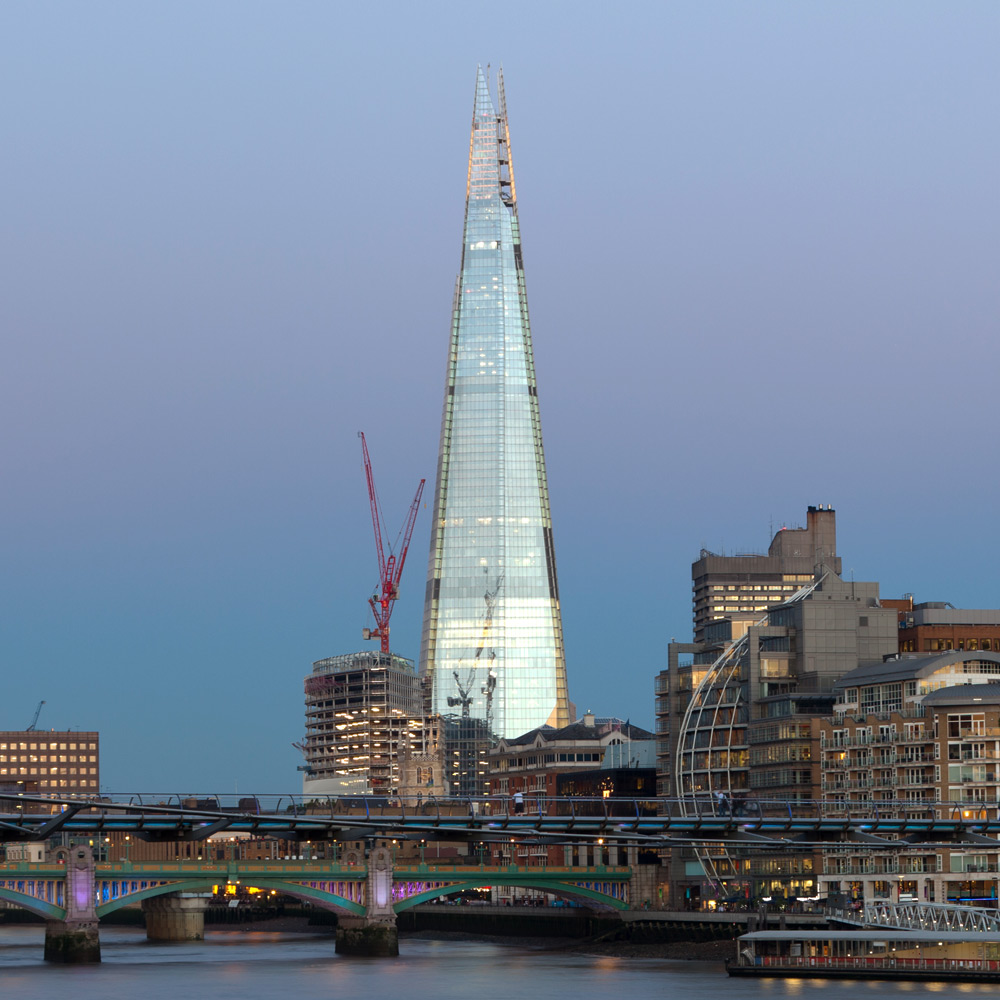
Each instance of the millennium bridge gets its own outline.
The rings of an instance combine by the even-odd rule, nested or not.
[[[524,840],[567,844],[611,837],[619,842],[651,848],[709,843],[748,841],[776,846],[862,842],[898,847],[910,844],[997,843],[1000,825],[996,810],[947,803],[875,802],[864,803],[758,800],[735,807],[710,796],[650,799],[532,798],[524,803],[524,811],[501,799],[333,797],[303,799],[298,796],[191,796],[135,794],[79,799],[0,794],[0,841],[42,841],[57,833],[80,835],[119,832],[150,840],[202,840],[226,832],[304,841],[347,841],[377,838],[466,841]]]

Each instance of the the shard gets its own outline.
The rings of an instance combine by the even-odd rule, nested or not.
[[[454,298],[420,657],[421,673],[431,678],[431,709],[484,733],[511,738],[543,725],[564,726],[570,721],[559,596],[516,196],[502,74],[498,75],[496,105],[482,70],[478,70],[471,138],[461,267]]]

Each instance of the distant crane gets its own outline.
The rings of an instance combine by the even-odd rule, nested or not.
[[[36,730],[36,726],[42,707],[46,704],[45,700],[41,700],[36,709],[31,724],[24,730],[28,732]]]
[[[291,745],[301,752],[307,763],[297,766],[297,770],[310,774],[315,773],[313,767],[308,761],[308,751],[306,745],[301,742],[292,742]]]
[[[381,529],[382,517],[375,486],[367,444],[363,432],[359,432],[362,443],[366,476],[379,566],[380,590],[368,600],[377,626],[373,629],[363,629],[364,639],[381,639],[381,652],[389,652],[389,622],[393,608],[399,594],[399,585],[425,482],[421,479],[401,533],[402,539],[398,560],[393,551],[386,557],[383,547]]]

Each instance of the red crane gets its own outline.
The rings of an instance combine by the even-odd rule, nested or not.
[[[381,531],[381,515],[366,440],[363,432],[358,432],[362,442],[364,460],[379,567],[380,583],[380,593],[373,595],[369,600],[376,624],[376,629],[363,629],[363,638],[368,639],[380,639],[382,652],[389,652],[389,622],[393,608],[399,594],[399,585],[425,482],[421,479],[402,531],[402,542],[398,558],[392,551],[386,558],[383,546]]]

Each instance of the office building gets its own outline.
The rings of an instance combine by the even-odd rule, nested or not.
[[[899,648],[901,652],[932,652],[952,650],[987,651],[1000,651],[1000,609],[959,609],[946,602],[927,602],[915,604],[911,602],[908,608],[900,612],[899,633]]]
[[[28,730],[0,732],[0,791],[61,798],[96,796],[100,791],[99,734],[95,731],[59,731]]]
[[[475,719],[486,733],[513,737],[543,725],[566,726],[570,720],[557,576],[510,141],[502,75],[498,77],[498,99],[495,104],[482,70],[478,71],[471,136],[461,267],[454,297],[420,655],[420,672],[432,680],[432,712],[458,719],[463,740]],[[470,788],[480,756],[465,750],[465,788]]]
[[[809,507],[806,528],[778,530],[766,555],[719,556],[704,552],[693,566],[696,642],[668,644],[668,666],[656,679],[657,786],[659,795],[682,798],[685,808],[704,808],[720,795],[736,809],[759,798],[810,800],[819,796],[819,727],[833,710],[835,681],[862,663],[878,662],[898,651],[898,617],[905,602],[880,600],[878,584],[840,579],[833,508]],[[818,851],[792,851],[782,856],[722,845],[697,851],[673,851],[670,860],[675,906],[683,899],[696,907],[708,898],[814,895],[822,861]]]
[[[694,642],[705,642],[705,630],[712,622],[727,620],[733,623],[732,636],[737,639],[747,626],[757,621],[775,604],[779,603],[815,578],[817,566],[823,565],[839,576],[842,563],[836,552],[836,529],[834,508],[823,505],[808,507],[806,528],[781,528],[774,536],[766,554],[717,554],[703,549],[699,559],[692,565],[694,634]]]

